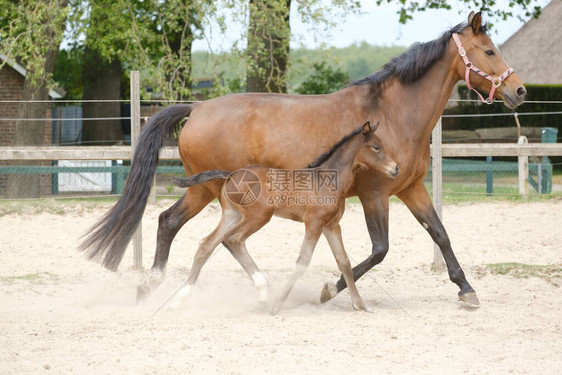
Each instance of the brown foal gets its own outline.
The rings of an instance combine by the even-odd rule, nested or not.
[[[356,171],[364,169],[393,178],[398,174],[399,167],[384,151],[380,140],[374,133],[378,123],[374,127],[368,122],[345,137],[305,169],[289,170],[270,168],[259,165],[253,165],[232,172],[222,171],[210,171],[186,178],[176,178],[173,182],[182,187],[189,187],[216,180],[227,179],[222,187],[220,197],[222,216],[217,228],[201,242],[197,251],[186,283],[179,292],[173,306],[178,307],[188,296],[203,266],[218,245],[224,243],[250,276],[258,290],[261,303],[268,300],[267,281],[246,250],[245,241],[254,233],[268,223],[273,215],[304,222],[306,229],[295,271],[286,284],[273,305],[272,313],[278,312],[298,279],[302,276],[309,265],[319,237],[323,233],[327,239],[339,269],[349,287],[353,309],[367,311],[367,306],[357,291],[351,266],[343,245],[339,223],[345,208],[345,198],[353,183]]]

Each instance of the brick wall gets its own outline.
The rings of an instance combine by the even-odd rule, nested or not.
[[[7,65],[5,65],[0,71],[0,101],[5,100],[21,100],[21,95],[24,81],[24,77],[15,70]],[[10,146],[13,142],[15,127],[15,121],[0,121],[0,146]],[[17,115],[18,103],[0,103],[0,118],[15,118]]]

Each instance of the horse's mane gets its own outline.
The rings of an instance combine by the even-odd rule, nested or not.
[[[309,164],[306,168],[314,168],[318,167],[330,158],[337,150],[340,147],[344,144],[350,139],[354,136],[362,132],[363,126],[362,125],[341,139],[328,150],[316,158],[313,162]]]
[[[352,83],[352,85],[365,85],[369,84],[378,87],[392,77],[397,77],[401,83],[407,84],[414,82],[424,75],[436,61],[442,57],[447,49],[448,43],[451,38],[453,33],[461,33],[463,29],[467,27],[467,21],[457,25],[445,32],[438,39],[423,43],[415,43],[405,52],[395,57],[375,73]],[[483,24],[480,28],[479,32],[487,32],[487,26]]]

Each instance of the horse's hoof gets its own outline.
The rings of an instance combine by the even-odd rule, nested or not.
[[[324,303],[334,298],[337,294],[338,293],[337,288],[335,284],[330,282],[325,284],[321,292],[320,303]]]
[[[355,311],[360,311],[369,313],[373,313],[373,310],[367,307],[367,305],[363,303],[364,304],[353,304],[353,307]]]
[[[272,316],[277,315],[277,314],[281,309],[281,304],[277,303],[275,303],[272,308],[271,307],[270,313]]]
[[[467,292],[469,293],[459,294],[459,299],[465,306],[469,307],[476,308],[480,307],[480,303],[478,298],[475,292]]]
[[[137,287],[137,291],[136,302],[139,303],[146,299],[150,293],[150,289],[149,288],[147,285],[138,285]]]

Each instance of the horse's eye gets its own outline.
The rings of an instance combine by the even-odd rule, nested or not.
[[[495,53],[493,50],[486,50],[485,52],[488,56],[492,56],[496,54]]]
[[[376,145],[372,146],[372,148],[377,152],[381,151],[380,150],[380,146]]]

